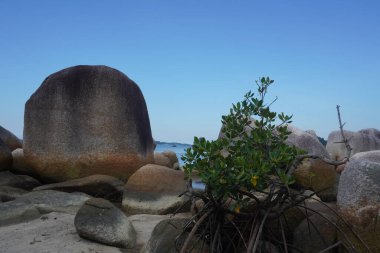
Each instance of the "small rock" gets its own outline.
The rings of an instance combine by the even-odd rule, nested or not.
[[[76,215],[74,223],[77,231],[80,236],[84,238],[102,243],[113,246],[127,248],[133,248],[136,241],[136,233],[133,226],[124,213],[107,200],[99,198],[93,198],[85,202]]]
[[[2,171],[4,172],[0,172],[0,186],[9,186],[26,190],[32,190],[32,189],[41,185],[41,183],[32,177],[31,177],[27,175],[16,175],[8,171]]]
[[[112,201],[121,203],[122,202],[124,187],[124,183],[120,180],[114,177],[106,175],[93,175],[83,178],[70,180],[64,182],[44,185],[33,189],[34,191],[43,190],[55,190],[67,192],[82,192],[90,195],[94,197],[103,198]]]

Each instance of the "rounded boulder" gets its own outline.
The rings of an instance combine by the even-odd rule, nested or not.
[[[352,156],[341,175],[337,199],[338,210],[341,216],[348,221],[354,230],[373,252],[380,252],[380,225],[378,221],[380,218],[380,150],[374,150],[376,151],[361,152]],[[364,245],[354,237],[348,228],[344,225],[342,229],[353,243],[357,246],[358,252],[366,252]],[[345,245],[347,243],[345,238],[341,233],[339,236]]]
[[[351,156],[357,153],[362,152],[374,150],[380,150],[380,137],[379,130],[371,128],[367,129],[363,129],[356,132],[344,130],[344,135],[352,149],[351,152]],[[326,148],[329,153],[333,159],[337,160],[341,160],[347,157],[348,153],[347,149],[344,143],[342,143],[343,138],[340,131],[334,131],[329,134],[327,143]]]
[[[132,224],[121,210],[120,210],[107,200],[99,198],[94,198],[86,201],[84,205],[79,210],[75,217],[74,224],[79,235],[84,238],[105,244],[118,247],[127,248],[134,248],[136,241],[136,232]]]
[[[167,214],[175,212],[173,211],[185,212],[190,210],[190,205],[188,197],[182,194],[187,190],[187,182],[184,180],[185,178],[184,172],[179,170],[175,170],[162,166],[153,164],[149,164],[142,167],[131,176],[125,186],[126,189],[124,193],[122,205],[124,210],[129,214]]]
[[[58,182],[98,174],[110,175],[125,180],[142,166],[153,161],[153,142],[149,118],[145,101],[140,89],[136,84],[124,74],[117,70],[106,66],[75,66],[60,71],[48,76],[37,90],[26,103],[24,121],[24,154],[26,162],[33,168],[40,177],[49,182]]]
[[[301,164],[295,169],[294,174],[297,183],[307,188],[310,188],[314,191],[319,193],[316,194],[323,200],[328,201],[335,200],[336,196],[336,190],[337,174],[334,166],[326,163],[320,159],[312,159],[308,158],[303,160]],[[288,126],[288,128],[291,133],[286,141],[287,145],[292,145],[307,152],[307,154],[316,155],[322,158],[331,159],[326,149],[320,142],[316,136],[299,129],[293,126]]]

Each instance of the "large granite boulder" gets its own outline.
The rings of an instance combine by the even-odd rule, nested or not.
[[[86,201],[84,205],[80,209],[76,215],[74,222],[77,231],[80,236],[87,239],[113,246],[125,248],[132,248],[135,246],[136,238],[136,233],[132,224],[121,210],[117,208],[107,200],[99,198],[94,198]]]
[[[7,170],[11,168],[12,164],[12,155],[11,151],[7,145],[0,139],[0,171]]]
[[[145,164],[153,162],[153,142],[147,108],[142,94],[138,86],[124,74],[117,70],[104,66],[75,66],[55,73],[46,78],[42,84],[26,103],[25,107],[24,142],[24,153],[26,161],[44,180],[53,182],[64,181],[96,174],[103,174],[113,176],[125,181],[139,168]]]
[[[180,197],[178,196],[186,191],[186,183],[183,171],[175,170],[158,165],[149,164],[142,167],[131,176],[125,186],[126,189],[124,194],[122,203],[123,207],[128,214],[140,214],[144,213],[149,214],[166,214],[171,213],[179,209],[182,211],[190,211],[190,202],[187,206],[188,201],[188,197],[183,195]]]
[[[344,134],[346,138],[347,138],[352,149],[351,156],[357,153],[367,151],[376,150],[380,150],[380,131],[376,129],[372,128],[363,129],[356,132],[344,130]],[[341,132],[337,130],[330,133],[328,137],[326,148],[330,154],[332,158],[336,160],[340,160],[344,159],[348,155],[347,150],[344,143],[342,143],[342,137]]]
[[[21,140],[8,130],[0,126],[0,138],[8,147],[11,151],[12,151],[18,148],[22,148],[22,144]]]
[[[304,159],[294,172],[294,176],[298,184],[311,189],[317,193],[317,194],[322,200],[329,201],[335,200],[336,196],[336,192],[337,174],[333,165],[329,165],[320,159],[311,159]],[[287,145],[292,145],[302,150],[306,151],[307,154],[316,155],[323,158],[330,159],[330,157],[324,146],[323,146],[315,135],[308,133],[293,126],[289,125],[288,128],[291,133],[286,141]]]
[[[65,182],[49,184],[40,186],[33,189],[34,191],[43,190],[55,190],[67,192],[82,192],[98,198],[103,198],[112,201],[121,203],[123,195],[124,189],[124,183],[118,179],[111,176],[103,175],[93,175],[87,177],[65,181]]]
[[[356,233],[360,235],[362,239],[366,242],[373,252],[380,252],[380,224],[378,221],[380,218],[380,150],[375,151],[361,152],[352,156],[341,175],[337,199],[338,209],[340,213],[350,224]],[[363,244],[357,242],[358,248],[364,250]],[[353,234],[345,227],[341,228],[350,235]],[[353,236],[350,240],[357,241]]]

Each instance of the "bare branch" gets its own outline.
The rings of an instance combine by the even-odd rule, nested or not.
[[[350,158],[352,149],[347,138],[345,137],[343,128],[346,123],[342,124],[340,112],[340,107],[338,104],[336,107],[338,116],[340,132],[341,132],[342,138],[343,139],[342,142],[344,143],[348,153],[347,154],[346,159],[347,157],[347,160]]]

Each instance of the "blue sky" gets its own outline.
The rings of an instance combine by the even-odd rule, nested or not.
[[[272,109],[294,115],[294,125],[302,129],[314,129],[318,135],[325,137],[338,127],[335,106],[341,104],[343,120],[347,122],[346,129],[355,130],[371,127],[380,128],[379,106],[380,42],[380,1],[327,0],[229,1],[188,0],[184,1],[147,0],[131,1],[90,1],[78,0],[56,1],[35,1],[1,0],[0,5],[0,124],[22,138],[24,105],[26,101],[48,75],[67,67],[82,64],[111,66],[123,72],[140,85],[147,104],[154,138],[163,141],[192,142],[194,136],[202,136],[212,139],[216,138],[219,132],[221,115],[228,113],[231,104],[240,100],[247,91],[255,89],[254,81],[261,76],[269,76],[276,81],[270,92],[272,97],[280,97]]]

